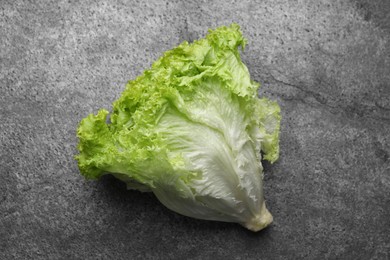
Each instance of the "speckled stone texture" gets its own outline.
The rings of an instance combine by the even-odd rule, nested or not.
[[[390,259],[390,2],[386,0],[368,1],[321,0],[207,1],[10,1],[0,0],[0,259]],[[119,96],[127,81],[136,77],[164,52],[185,40],[191,41],[204,36],[208,28],[238,22],[249,43],[242,56],[254,80],[262,83],[260,94],[278,101],[282,109],[281,148],[280,160],[273,165],[265,164],[265,194],[268,206],[274,217],[273,225],[258,233],[252,233],[236,224],[202,221],[180,216],[163,207],[152,194],[126,190],[122,183],[110,177],[97,181],[85,181],[79,173],[75,159],[77,139],[75,133],[79,120],[100,108],[110,109],[112,102]]]

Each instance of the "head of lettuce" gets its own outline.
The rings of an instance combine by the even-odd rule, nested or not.
[[[102,109],[95,115],[91,114],[82,120],[77,131],[79,139],[78,149],[80,153],[76,157],[81,174],[90,179],[96,179],[105,174],[111,174],[125,182],[130,189],[153,192],[162,204],[170,209],[181,214],[195,218],[239,223],[252,231],[259,231],[272,222],[272,217],[265,205],[262,183],[263,173],[261,158],[273,162],[279,158],[279,139],[280,109],[277,103],[257,96],[258,84],[251,80],[247,67],[240,60],[239,47],[244,48],[246,42],[237,24],[226,27],[221,27],[210,31],[206,37],[192,43],[184,42],[177,47],[164,53],[150,68],[134,80],[128,82],[120,98],[113,103],[113,108],[108,120],[108,111]]]

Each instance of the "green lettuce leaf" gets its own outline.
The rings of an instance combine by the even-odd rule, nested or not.
[[[265,206],[263,195],[261,156],[272,163],[279,158],[279,139],[280,109],[277,103],[264,98],[258,99],[257,94],[259,84],[251,80],[248,70],[241,60],[238,47],[244,48],[246,42],[237,24],[227,27],[221,27],[210,31],[206,37],[192,43],[184,42],[177,47],[164,53],[152,66],[136,79],[128,82],[120,98],[114,102],[111,114],[102,108],[96,115],[91,114],[81,121],[77,133],[80,141],[78,147],[80,153],[76,156],[81,174],[90,179],[97,179],[105,174],[111,174],[126,183],[129,189],[153,192],[160,201],[171,210],[190,217],[218,221],[237,222],[254,231],[258,231],[272,222],[272,217]]]

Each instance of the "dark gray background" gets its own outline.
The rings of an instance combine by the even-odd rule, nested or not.
[[[0,233],[0,259],[258,259],[390,259],[390,1],[335,1],[331,0],[313,1],[152,1],[8,1],[0,0],[0,7]],[[249,43],[242,56],[255,80],[262,83],[260,94],[278,101],[282,109],[281,148],[280,160],[273,165],[266,164],[265,187],[267,204],[274,217],[274,223],[268,229],[254,234],[235,224],[200,221],[178,215],[164,208],[152,195],[126,190],[123,184],[109,177],[97,182],[89,182],[80,177],[75,159],[77,141],[75,133],[79,121],[88,114],[103,108],[110,109],[112,103],[120,94],[127,80],[135,78],[165,51],[185,40],[190,41],[204,36],[207,29],[238,22]]]

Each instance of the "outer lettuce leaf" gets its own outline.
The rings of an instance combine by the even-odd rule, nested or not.
[[[262,229],[272,221],[272,217],[265,207],[262,186],[261,150],[265,159],[274,162],[279,158],[279,141],[280,107],[275,103],[265,98],[257,99],[258,84],[252,81],[247,68],[241,61],[238,48],[246,46],[238,25],[234,24],[229,27],[221,27],[209,32],[205,39],[198,40],[191,44],[184,42],[177,47],[167,52],[139,77],[128,83],[120,98],[114,102],[109,122],[107,122],[108,111],[102,109],[95,115],[90,115],[82,120],[77,132],[80,140],[78,147],[80,154],[76,157],[81,172],[86,178],[96,179],[105,174],[109,173],[126,182],[129,188],[144,191],[152,191],[165,206],[181,214],[197,218],[222,221],[237,222],[254,231]]]

